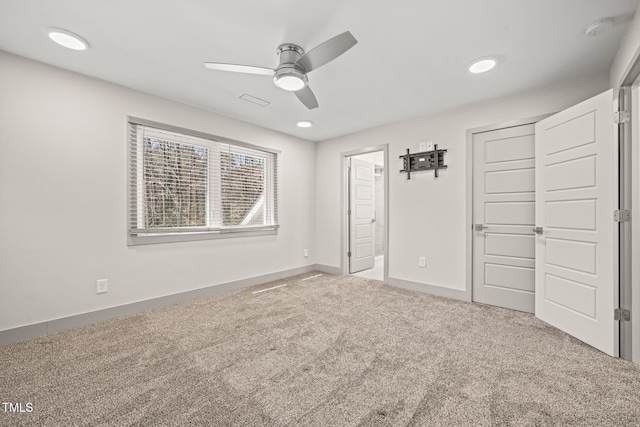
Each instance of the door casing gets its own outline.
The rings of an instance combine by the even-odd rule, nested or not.
[[[640,58],[637,54],[620,81],[613,89],[620,89],[619,93],[614,92],[614,97],[619,103],[619,107],[630,111],[630,121],[619,126],[620,143],[619,148],[621,158],[620,165],[620,209],[631,209],[631,220],[629,224],[622,223],[620,229],[620,306],[631,310],[631,322],[621,322],[620,329],[620,357],[640,364],[640,263],[633,263],[633,258],[637,258],[640,253],[640,227],[632,225],[640,223],[640,148],[640,88]]]

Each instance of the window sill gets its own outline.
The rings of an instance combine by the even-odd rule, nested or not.
[[[132,234],[128,235],[128,246],[170,243],[219,239],[253,237],[273,235],[277,235],[278,231],[278,226],[269,229],[251,230],[240,230],[216,232],[184,232],[174,233],[152,234]]]

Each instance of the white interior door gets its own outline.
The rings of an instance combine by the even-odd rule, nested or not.
[[[613,121],[613,92],[610,90],[548,118],[536,124],[536,225],[543,230],[536,238],[536,261],[535,316],[612,356],[619,356],[618,322],[614,320],[614,308],[618,307],[618,228],[613,216],[617,205],[617,128]]]
[[[535,263],[535,240],[533,230],[535,222],[535,145],[534,124],[518,126],[475,134],[473,138],[474,167],[473,194],[473,215],[475,226],[473,241],[473,301],[534,313]]]
[[[375,223],[374,202],[375,184],[374,177],[375,167],[373,162],[351,157],[349,184],[349,250],[350,256],[349,261],[349,272],[353,273],[374,267],[375,261],[375,238],[374,227]]]

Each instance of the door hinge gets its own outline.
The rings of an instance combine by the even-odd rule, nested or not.
[[[614,213],[614,222],[625,222],[630,221],[631,217],[630,211],[628,210],[615,210]]]
[[[347,255],[348,255],[348,258],[352,257],[351,256],[351,252],[349,251]]]
[[[631,315],[630,310],[626,309],[618,308],[614,310],[614,320],[619,321],[630,321],[631,319]]]
[[[617,124],[622,124],[626,123],[630,121],[630,112],[625,110],[621,110],[621,111],[614,112],[614,122]]]

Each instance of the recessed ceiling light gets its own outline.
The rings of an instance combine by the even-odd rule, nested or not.
[[[496,60],[492,58],[482,58],[477,60],[476,60],[470,64],[468,68],[469,72],[476,74],[486,72],[492,69],[496,66]]]
[[[49,38],[60,45],[73,50],[85,50],[88,48],[88,44],[86,40],[76,34],[63,29],[55,28],[48,28],[47,31]]]
[[[309,121],[299,121],[298,123],[297,121],[297,126],[301,128],[307,128],[312,127],[313,123]]]

